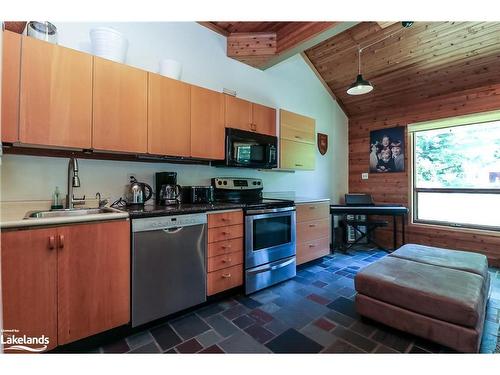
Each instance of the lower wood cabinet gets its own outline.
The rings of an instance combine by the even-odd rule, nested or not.
[[[243,258],[244,254],[243,249],[243,215],[241,210],[237,211],[214,213],[208,215],[208,241],[207,264],[207,295],[209,296],[239,286],[243,284]]]
[[[16,335],[40,336],[44,335],[50,339],[48,350],[130,322],[130,229],[128,220],[115,221],[36,229],[4,231],[1,233],[2,243],[2,275],[3,317],[4,329],[15,329],[19,331]]]
[[[309,203],[296,204],[296,239],[297,245],[296,252],[297,264],[302,264],[329,254],[330,252],[330,228],[329,203],[330,202]]]

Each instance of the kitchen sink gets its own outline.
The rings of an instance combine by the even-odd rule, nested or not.
[[[117,213],[121,213],[121,211],[111,208],[106,207],[102,208],[95,208],[67,209],[53,210],[31,211],[27,212],[24,219],[36,219],[49,218],[70,217],[91,215],[102,214]]]

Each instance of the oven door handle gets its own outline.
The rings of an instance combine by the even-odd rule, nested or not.
[[[246,271],[250,274],[256,274],[271,271],[273,271],[287,266],[296,261],[295,257],[293,257],[288,260],[284,262],[279,261],[250,270]]]

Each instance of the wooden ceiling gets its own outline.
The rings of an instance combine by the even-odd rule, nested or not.
[[[227,56],[259,69],[266,69],[289,57],[294,54],[302,52],[306,49],[335,35],[354,25],[356,23],[330,22],[241,22],[198,22],[201,24],[227,37]]]
[[[415,22],[411,28],[402,30],[401,23],[386,24],[371,22],[363,22],[306,50],[303,54],[349,117],[371,114],[384,108],[416,105],[421,104],[437,96],[449,94],[500,83],[500,22]],[[351,96],[346,93],[347,88],[356,78],[358,66],[358,46],[362,48],[393,33],[394,35],[363,50],[361,61],[361,70],[364,78],[370,80],[375,89],[370,93],[358,96]]]

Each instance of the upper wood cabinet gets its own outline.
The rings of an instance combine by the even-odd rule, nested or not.
[[[246,100],[241,99],[233,96],[228,95],[224,95],[225,117],[225,127],[230,128],[234,128],[249,131],[253,131],[252,112],[252,103]]]
[[[268,107],[228,95],[224,95],[225,109],[225,127],[238,129],[255,132],[268,135],[276,136],[276,109]]]
[[[20,105],[20,143],[50,146],[81,148],[91,148],[92,80],[92,56],[87,54],[28,37],[23,37],[22,42],[21,68]]]
[[[315,138],[315,120],[311,118],[284,110],[280,110],[280,169],[307,170],[315,170],[315,155],[316,151]]]
[[[5,329],[19,329],[20,335],[37,336],[45,335],[50,339],[48,350],[73,341],[126,324],[130,321],[130,228],[128,220],[115,221],[36,229],[1,231],[2,251],[1,255],[2,277],[3,315]]]
[[[190,85],[180,81],[161,76],[157,74],[149,73],[148,102],[148,153],[162,155],[189,157],[191,144],[190,139],[191,135],[190,122],[191,117],[190,108]]]
[[[220,93],[196,86],[191,86],[191,157],[216,160],[224,160],[225,148],[224,108],[224,95]]]
[[[256,128],[256,132],[267,135],[276,136],[276,109],[254,103],[252,104],[253,122]]]
[[[129,221],[112,221],[101,223],[84,224],[62,227],[58,228],[59,251],[58,256],[58,334],[59,346],[128,323],[130,319],[130,231]]]
[[[16,336],[26,335],[32,337],[38,337],[45,335],[49,340],[47,351],[57,346],[57,256],[56,233],[53,227],[49,229],[43,229],[16,231],[2,231],[1,236],[2,241],[1,262],[3,309],[3,329],[15,329],[19,331]],[[5,352],[15,352],[7,350]]]
[[[148,72],[98,57],[94,57],[93,106],[93,136],[92,143],[94,149],[99,150],[115,151],[137,153],[147,153],[148,146],[147,129]]]
[[[316,142],[315,135],[315,119],[284,110],[280,110],[280,138],[307,143],[313,144]]]
[[[21,35],[7,31],[2,32],[3,42],[2,67],[2,95],[1,104],[2,108],[1,115],[1,137],[3,142],[19,142],[19,102],[21,51]]]

